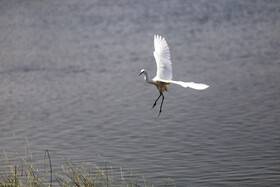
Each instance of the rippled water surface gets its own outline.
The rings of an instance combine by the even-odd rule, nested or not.
[[[1,0],[0,5],[0,144],[2,158],[4,148],[9,155],[15,155],[22,151],[27,137],[31,151],[35,154],[43,154],[45,149],[49,150],[54,164],[60,165],[61,158],[70,156],[77,164],[82,161],[95,162],[100,154],[111,165],[143,174],[147,180],[156,182],[168,177],[173,178],[178,186],[215,186],[219,185],[240,186],[280,186],[280,75],[280,1],[184,1],[123,1],[80,1],[76,0],[64,1],[19,1]],[[173,76],[175,80],[202,82],[210,85],[209,89],[202,91],[187,89],[174,85],[169,86],[169,92],[165,94],[165,100],[161,116],[157,118],[158,108],[150,109],[158,94],[156,87],[146,84],[138,74],[144,67],[152,78],[156,74],[156,67],[153,55],[153,34],[161,34],[166,38],[171,50],[171,56],[173,64]]]

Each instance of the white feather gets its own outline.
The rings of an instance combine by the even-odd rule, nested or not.
[[[167,82],[177,84],[179,85],[186,88],[188,87],[194,89],[198,90],[202,90],[208,88],[209,86],[205,84],[199,83],[190,82],[174,81],[169,81]]]
[[[155,50],[153,54],[155,58],[157,66],[157,73],[155,77],[154,76],[153,81],[159,81],[163,82],[176,84],[186,88],[188,87],[194,89],[198,90],[202,90],[208,88],[209,86],[205,84],[191,82],[173,81],[172,78],[172,64],[170,58],[170,51],[167,43],[164,37],[158,35],[154,35],[154,46]]]
[[[156,61],[157,67],[157,73],[155,78],[165,80],[172,80],[172,64],[170,58],[170,51],[167,43],[165,39],[165,38],[162,37],[158,35],[154,35],[154,47],[155,49],[154,54],[153,52]]]

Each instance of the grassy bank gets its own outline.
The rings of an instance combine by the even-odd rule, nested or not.
[[[108,187],[121,187],[125,186],[127,187],[152,186],[155,184],[151,183],[147,183],[144,176],[139,176],[132,173],[126,176],[120,167],[120,171],[117,171],[117,176],[111,167],[107,167],[105,161],[100,167],[96,164],[82,162],[80,167],[76,165],[69,159],[65,160],[65,165],[63,165],[58,169],[53,170],[54,166],[52,164],[51,157],[48,150],[46,150],[44,156],[43,163],[39,167],[37,163],[35,167],[31,152],[25,151],[25,156],[19,156],[15,159],[9,159],[9,158],[5,151],[4,152],[5,157],[2,161],[6,163],[6,167],[0,166],[0,186],[20,186],[18,187],[33,186],[39,187],[44,186],[58,186],[65,187],[71,186]],[[161,180],[159,186],[176,186],[173,180],[169,179]]]

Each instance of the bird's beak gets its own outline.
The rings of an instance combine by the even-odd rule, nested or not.
[[[138,75],[140,76],[143,72],[142,72]]]

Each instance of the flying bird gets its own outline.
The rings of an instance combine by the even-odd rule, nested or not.
[[[155,101],[152,107],[153,108],[155,107],[158,100],[162,97],[162,99],[158,116],[160,116],[164,99],[163,91],[168,91],[168,85],[172,83],[172,84],[176,84],[186,88],[188,87],[194,89],[199,90],[203,90],[209,87],[208,85],[200,83],[188,82],[176,81],[172,80],[172,65],[170,57],[170,52],[169,47],[164,37],[158,35],[154,35],[154,50],[153,54],[156,61],[157,68],[157,72],[155,77],[153,79],[149,79],[147,71],[144,69],[142,69],[139,75],[144,74],[144,79],[147,83],[152,84],[156,86],[158,90],[160,95],[158,97]]]

